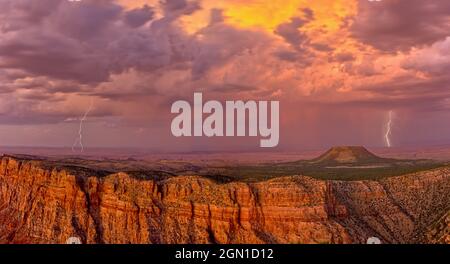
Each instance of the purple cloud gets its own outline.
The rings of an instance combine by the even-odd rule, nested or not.
[[[406,0],[386,1],[372,2],[365,0],[359,0],[359,7],[358,14],[354,19],[354,23],[352,27],[352,32],[355,38],[380,50],[394,52],[398,50],[408,50],[413,47],[431,44],[448,36],[450,31],[450,1],[444,0],[422,1],[424,0]]]

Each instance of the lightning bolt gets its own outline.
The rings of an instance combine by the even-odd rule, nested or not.
[[[72,151],[75,152],[77,145],[80,147],[80,151],[81,153],[84,152],[84,148],[82,139],[83,137],[83,124],[87,117],[91,111],[93,107],[93,101],[92,99],[88,108],[83,115],[80,120],[78,134],[78,138],[77,138],[72,146]]]
[[[393,111],[391,110],[388,115],[388,122],[386,126],[385,140],[386,146],[390,148],[392,146],[390,138],[392,131],[393,115]]]

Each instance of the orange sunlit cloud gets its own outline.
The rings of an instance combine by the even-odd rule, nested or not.
[[[103,1],[86,0],[78,3],[58,2],[59,8],[35,4],[29,10],[8,0],[0,3],[0,87],[1,123],[10,125],[23,124],[28,125],[63,122],[66,127],[80,114],[93,98],[95,103],[92,120],[98,125],[125,131],[135,131],[144,128],[154,131],[164,138],[165,124],[171,118],[166,110],[173,98],[190,98],[193,91],[201,90],[209,97],[223,100],[230,98],[276,99],[281,101],[287,141],[281,144],[294,145],[295,132],[290,133],[293,123],[307,130],[304,134],[317,136],[317,140],[295,139],[312,145],[347,142],[362,144],[359,140],[370,139],[370,144],[376,145],[380,143],[376,136],[386,113],[393,110],[414,116],[420,113],[443,112],[448,107],[448,54],[450,25],[448,1],[436,0],[434,5],[423,7],[426,1],[406,0],[373,2],[357,0],[215,0],[125,0]],[[371,136],[351,137],[346,134],[328,135],[329,127],[340,119],[350,125],[348,129],[366,131],[371,129],[356,126],[358,122],[353,115],[357,111],[373,127]],[[423,18],[418,22],[416,13]]]

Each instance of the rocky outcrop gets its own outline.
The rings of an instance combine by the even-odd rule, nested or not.
[[[377,236],[386,243],[420,242],[421,233],[447,213],[450,202],[450,170],[446,168],[378,181],[341,182],[337,181],[322,181],[302,176],[285,177],[263,182],[252,183],[234,182],[224,184],[198,176],[180,176],[168,178],[143,179],[125,173],[105,174],[86,169],[49,166],[37,161],[27,161],[4,156],[0,165],[0,243],[64,243],[69,237],[78,236],[85,243],[364,243],[369,236]]]
[[[437,221],[428,227],[425,232],[421,235],[421,239],[419,241],[430,244],[450,244],[450,212],[447,213],[447,214]]]

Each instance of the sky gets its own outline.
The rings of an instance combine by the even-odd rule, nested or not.
[[[205,100],[275,100],[280,102],[280,143],[276,150],[300,150],[342,145],[386,146],[387,123],[391,123],[390,143],[394,146],[424,146],[450,143],[450,7],[450,0],[384,0],[377,2],[362,0],[159,0],[84,0],[77,2],[62,0],[0,0],[0,146],[27,146],[72,147],[78,140],[82,120],[82,141],[85,149],[97,147],[129,147],[171,152],[202,151],[259,150],[259,138],[176,138],[171,135],[170,124],[175,115],[170,113],[171,104],[177,100],[193,101],[193,92],[202,92]]]

